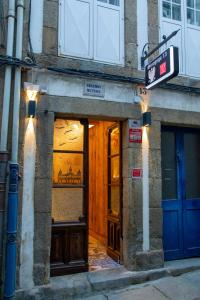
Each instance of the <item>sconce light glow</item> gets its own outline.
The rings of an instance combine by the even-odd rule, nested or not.
[[[24,89],[26,94],[26,98],[28,103],[27,104],[27,116],[30,118],[34,118],[36,114],[36,102],[38,93],[40,89],[40,87],[39,85],[35,85],[31,83],[27,82],[25,82],[24,85]]]
[[[31,99],[36,101],[36,96],[37,98],[38,91],[34,90],[26,90],[27,98],[30,100]]]

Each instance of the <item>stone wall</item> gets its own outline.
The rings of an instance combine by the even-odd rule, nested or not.
[[[125,121],[123,128],[123,155],[122,159],[123,163],[123,250],[124,264],[128,269],[132,270],[136,269],[136,251],[142,251],[143,234],[142,215],[142,179],[132,179],[131,174],[131,169],[134,167],[138,168],[142,168],[142,163],[141,144],[133,143],[129,143],[128,126],[128,121]]]
[[[194,112],[179,111],[178,107],[173,109],[151,108],[152,114],[152,125],[149,131],[149,144],[150,192],[150,250],[147,254],[142,251],[143,234],[142,213],[142,180],[133,181],[131,177],[131,168],[135,166],[142,167],[141,145],[128,143],[128,118],[139,119],[141,115],[140,107],[131,103],[126,103],[102,100],[72,97],[68,96],[56,96],[42,95],[38,103],[36,122],[37,150],[35,184],[35,225],[34,248],[34,281],[36,285],[46,284],[49,279],[49,269],[51,238],[51,193],[53,134],[54,115],[62,116],[89,117],[123,121],[123,206],[123,253],[124,265],[132,270],[149,268],[162,266],[163,262],[162,239],[161,179],[161,150],[160,146],[161,132],[161,124],[174,124],[188,126],[199,126],[199,114]],[[84,60],[58,57],[57,31],[58,17],[58,0],[45,0],[44,13],[44,30],[43,51],[42,55],[36,55],[37,62],[44,67],[53,66],[97,71],[119,75],[139,77],[143,77],[143,72],[137,71],[136,5],[137,0],[125,0],[125,67],[115,66]],[[152,47],[158,43],[159,30],[158,15],[158,0],[148,0],[149,41]],[[20,164],[23,169],[23,144],[25,109],[24,103],[22,100],[20,131]],[[27,9],[25,13],[24,48],[24,56],[28,50],[27,32]],[[174,79],[175,83],[194,85],[197,81],[178,77]],[[25,1],[26,7],[29,1]],[[44,75],[48,77],[48,71]],[[22,177],[21,186],[24,182]],[[19,230],[20,228],[20,217],[19,219]]]
[[[124,103],[118,103],[99,100],[89,100],[75,99],[68,97],[60,97],[48,96],[42,95],[37,108],[38,109],[36,122],[37,126],[36,130],[37,142],[36,170],[35,187],[35,225],[34,248],[34,280],[35,284],[39,285],[47,283],[49,279],[49,270],[51,238],[51,202],[52,197],[51,193],[52,181],[52,162],[53,140],[53,136],[54,114],[60,116],[71,116],[91,117],[99,119],[104,118],[110,118],[114,120],[123,120],[129,118],[140,118],[140,111],[137,107],[133,109],[132,104]],[[135,222],[133,216],[138,212],[129,209],[129,207],[134,207],[131,196],[127,194],[127,193],[131,193],[131,182],[130,175],[125,175],[125,172],[130,172],[128,165],[129,161],[124,163],[125,167],[124,171],[124,186],[130,185],[130,189],[124,193],[124,197],[130,200],[130,205],[127,204],[125,208],[125,214],[131,216],[127,224],[127,217],[123,220],[126,220],[125,229],[124,247],[125,247],[124,253],[127,251],[132,254],[132,249],[131,245],[136,245],[132,240],[132,222]],[[127,140],[124,140],[123,145],[124,158],[127,156],[126,148],[130,148],[127,146]],[[125,263],[128,268],[130,261],[128,253],[124,259]],[[127,149],[129,152],[129,160],[133,160],[131,150]],[[48,113],[44,111],[48,109]],[[128,138],[126,133],[126,138]]]
[[[75,69],[97,71],[109,74],[128,76],[133,77],[144,78],[144,72],[138,70],[138,61],[137,44],[138,40],[137,33],[137,19],[136,15],[137,11],[137,0],[124,0],[124,19],[125,65],[123,66],[112,65],[100,63],[94,61],[75,58],[58,56],[58,14],[59,0],[44,0],[43,41],[43,50],[42,54],[35,54],[36,60],[39,65],[43,67],[49,67],[70,68]],[[159,41],[159,15],[158,0],[152,0],[154,1],[147,0],[148,8],[148,35],[149,49],[151,49],[157,45]],[[28,51],[28,28],[27,24],[28,20],[28,11],[29,1],[25,1],[25,5],[24,34],[24,56],[26,56]],[[177,77],[170,82],[177,84],[193,86],[197,87],[200,86],[199,81],[195,79],[187,78],[180,76]]]
[[[41,284],[45,284],[48,282],[49,278],[51,237],[51,202],[52,180],[52,170],[53,148],[53,136],[54,116],[54,112],[49,112],[45,115],[44,111],[39,111],[40,103],[38,103],[37,123],[36,132],[36,141],[37,145],[36,162],[35,185],[35,223],[34,246],[34,283],[37,285]]]

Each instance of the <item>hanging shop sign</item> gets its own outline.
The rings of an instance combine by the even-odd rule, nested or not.
[[[132,174],[132,179],[140,179],[142,176],[142,169],[140,168],[134,168],[133,167],[132,172],[131,176]]]
[[[178,48],[173,46],[171,46],[155,59],[145,67],[145,83],[146,89],[150,89],[155,88],[158,84],[163,83],[169,80],[178,75],[179,71],[179,61]]]

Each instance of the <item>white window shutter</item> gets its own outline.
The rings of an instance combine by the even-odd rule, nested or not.
[[[175,23],[167,21],[162,21],[161,28],[161,39],[163,35],[168,36],[174,31],[180,29],[180,30],[167,44],[167,46],[171,46],[171,45],[175,46],[179,48],[179,73],[184,74],[185,74],[185,60],[184,41],[184,34],[181,23],[180,25]],[[164,50],[164,47],[161,49]]]
[[[186,64],[186,71],[187,75],[194,77],[200,77],[200,53],[199,49],[200,43],[200,29],[198,28],[194,28],[187,26],[186,31],[186,40],[185,38],[186,44],[186,55],[187,59]]]
[[[163,15],[163,4],[163,0],[160,0],[160,41],[163,41],[162,37],[164,36],[162,35],[168,36],[174,31],[179,30],[179,31],[173,38],[168,41],[167,46],[168,47],[172,45],[173,45],[179,48],[179,73],[181,74],[185,74],[186,70],[185,69],[185,44],[184,23],[184,17],[185,19],[183,0],[179,3],[181,3],[180,18],[179,20],[171,18],[165,17]],[[162,51],[167,48],[164,45],[161,50]],[[171,16],[172,18],[172,13]]]
[[[92,58],[93,48],[93,0],[60,0],[60,8],[59,12],[60,16],[59,21],[59,55],[68,55],[78,57],[88,58]]]
[[[120,6],[111,5],[101,2],[97,1],[94,12],[94,59],[100,61],[108,63],[119,64],[123,64],[123,59],[124,54],[123,52],[124,42],[123,25],[122,10]]]

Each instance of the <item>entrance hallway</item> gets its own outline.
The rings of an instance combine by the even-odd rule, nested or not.
[[[52,228],[51,251],[51,276],[59,276],[88,271],[89,265],[91,270],[113,268],[116,264],[112,261],[121,262],[122,203],[121,154],[121,127],[119,122],[98,121],[84,119],[78,120],[61,119],[57,118],[54,124],[53,167],[52,190]],[[90,239],[90,246],[88,241],[89,235],[96,239]]]
[[[106,247],[99,241],[93,237],[91,236],[89,236],[89,247],[88,252],[89,250],[88,257],[89,267],[89,271],[93,271],[109,269],[118,268],[120,267],[120,265],[107,255]]]

